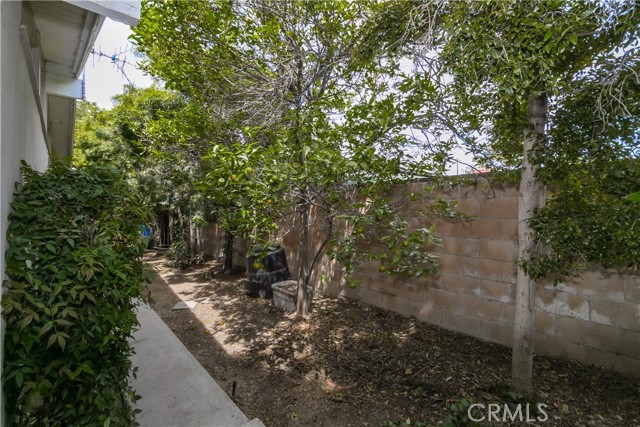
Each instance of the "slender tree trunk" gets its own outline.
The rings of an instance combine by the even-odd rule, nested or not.
[[[307,316],[309,309],[307,298],[307,291],[310,280],[310,205],[306,198],[306,191],[303,195],[303,199],[300,211],[301,219],[301,231],[299,248],[300,254],[299,260],[297,304],[296,311],[296,316]]]
[[[189,222],[189,226],[190,240],[191,250],[194,255],[195,256],[200,250],[199,246],[198,231],[199,226],[195,224],[190,220]]]
[[[234,234],[228,230],[225,230],[224,240],[225,238],[223,253],[224,263],[224,267],[223,272],[226,274],[231,274],[233,271],[233,254]]]
[[[182,212],[180,208],[177,209],[178,223],[178,228],[176,238],[176,240],[182,240],[185,244],[187,248],[188,252],[188,256],[190,259],[192,254],[191,250],[189,228],[189,223],[186,219]]]
[[[523,164],[519,191],[518,224],[519,259],[527,260],[533,243],[533,232],[529,223],[535,209],[539,204],[539,183],[536,176],[537,166],[530,161],[529,154],[536,144],[544,135],[545,129],[547,105],[546,94],[528,100],[528,120],[529,128],[524,131],[524,143]],[[532,382],[532,372],[534,349],[535,291],[536,283],[524,270],[521,266],[518,266],[517,273],[514,333],[512,360],[512,383],[516,389],[529,392],[533,391]]]
[[[307,299],[307,291],[310,280],[310,264],[311,260],[310,249],[310,215],[311,203],[309,187],[305,182],[301,191],[300,205],[301,225],[301,231],[299,249],[299,259],[298,282],[296,312],[296,317],[307,316],[309,311],[309,305]],[[306,173],[306,155],[303,151],[303,138],[301,133],[303,124],[301,115],[303,106],[302,100],[303,94],[304,64],[300,46],[294,44],[291,51],[296,52],[296,80],[295,87],[292,94],[295,100],[295,108],[296,114],[294,123],[295,135],[295,142],[300,151],[298,160],[302,171]]]

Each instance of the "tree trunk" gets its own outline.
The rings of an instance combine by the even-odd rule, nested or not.
[[[547,105],[546,94],[528,100],[528,121],[529,127],[524,133],[523,164],[519,192],[518,217],[518,227],[519,259],[524,260],[529,259],[529,251],[532,247],[533,241],[533,232],[529,223],[535,209],[539,204],[539,183],[536,176],[537,166],[530,161],[529,157],[537,142],[543,138],[545,130]],[[512,361],[512,381],[514,388],[532,393],[532,372],[534,349],[535,291],[536,283],[518,264],[517,273],[515,312]]]
[[[223,252],[224,266],[223,272],[226,274],[231,274],[233,271],[233,251],[234,237],[233,233],[228,230],[225,230],[224,240],[225,239]]]
[[[299,249],[300,253],[298,275],[298,287],[296,313],[297,316],[304,316],[308,315],[309,309],[307,298],[307,291],[310,279],[310,205],[306,200],[302,200],[300,213],[301,217],[301,231]],[[303,198],[306,199],[306,192]]]
[[[190,244],[191,248],[191,253],[195,256],[199,251],[200,253],[200,247],[198,236],[198,230],[199,226],[195,224],[190,220],[189,223]]]
[[[158,215],[159,240],[159,246],[163,246],[165,247],[170,246],[171,242],[170,235],[170,224],[169,217],[166,213],[162,213]]]

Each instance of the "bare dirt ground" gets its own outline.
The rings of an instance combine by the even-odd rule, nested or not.
[[[527,403],[526,399],[515,395],[508,387],[510,372],[510,352],[508,348],[445,330],[353,301],[315,296],[309,319],[301,320],[274,307],[272,301],[245,297],[243,274],[222,275],[219,264],[213,261],[185,270],[171,269],[161,254],[149,251],[145,259],[155,274],[149,288],[152,307],[218,383],[250,418],[260,418],[267,427],[302,426],[406,426],[465,425],[459,421],[466,411],[452,409],[463,397],[482,404]],[[539,356],[534,360],[536,402],[547,405],[543,410],[548,419],[540,412],[529,414],[533,422],[490,424],[496,425],[581,426],[640,426],[640,381],[597,368]],[[178,301],[191,299],[201,301],[193,310],[171,310]]]

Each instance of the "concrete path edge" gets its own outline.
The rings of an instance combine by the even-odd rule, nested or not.
[[[137,315],[140,323],[140,329],[134,333],[132,344],[135,353],[132,359],[133,365],[138,368],[137,377],[131,380],[131,385],[141,397],[135,406],[143,412],[138,414],[137,420],[141,427],[265,427],[259,419],[249,420],[246,416],[226,394],[155,312],[149,306],[139,306]]]

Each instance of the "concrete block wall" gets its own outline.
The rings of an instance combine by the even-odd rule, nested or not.
[[[211,223],[201,226],[193,226],[192,232],[192,241],[193,249],[198,253],[202,253],[211,258],[217,259],[222,257],[224,252],[224,230],[215,223]],[[233,262],[234,266],[242,267],[246,267],[246,262],[247,242],[241,239],[235,239],[233,249]]]
[[[419,278],[379,273],[377,262],[365,263],[353,275],[362,281],[354,289],[343,283],[341,268],[325,257],[315,270],[314,281],[317,292],[332,296],[344,296],[449,329],[508,346],[512,345],[516,272],[514,261],[517,255],[517,190],[516,186],[494,187],[480,177],[474,186],[460,186],[435,194],[426,194],[409,207],[406,217],[414,227],[428,226],[433,223],[410,215],[434,198],[440,197],[459,201],[459,210],[476,219],[465,223],[456,223],[440,220],[435,222],[437,234],[442,238],[442,245],[433,249],[439,257],[440,270],[430,278]],[[640,377],[640,277],[636,272],[587,271],[579,277],[557,286],[546,283],[539,284],[536,294],[535,348],[537,353],[563,357],[589,364],[598,365]],[[287,251],[290,266],[295,278],[297,264],[296,249],[300,238],[291,231],[282,241]],[[413,183],[411,191],[421,190],[421,183]]]

